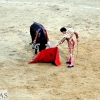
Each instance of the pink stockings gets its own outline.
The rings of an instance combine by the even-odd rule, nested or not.
[[[73,66],[74,64],[74,57],[70,57],[69,61],[67,61],[71,63],[70,64],[69,66]]]
[[[69,68],[70,66],[73,67],[74,65],[74,53],[73,55],[75,42],[73,39],[70,41],[68,41],[68,45],[70,54],[70,59],[67,61],[70,62]]]

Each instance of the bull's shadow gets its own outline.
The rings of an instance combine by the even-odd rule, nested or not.
[[[30,34],[26,33],[28,32],[24,32],[20,30],[17,32],[17,36],[23,41],[25,45],[24,44],[24,48],[28,53],[29,51],[33,52],[32,45],[29,44],[31,40],[31,38]]]

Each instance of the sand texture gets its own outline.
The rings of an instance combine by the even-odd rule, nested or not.
[[[100,100],[100,0],[0,0],[0,90],[8,90],[8,100]],[[60,52],[61,65],[58,67],[50,63],[44,63],[28,64],[29,61],[36,56],[32,47],[29,43],[31,42],[30,31],[30,25],[34,22],[38,22],[42,24],[47,29],[51,44],[53,47],[61,39],[62,35],[59,30],[63,25],[67,28],[74,28],[78,32],[79,36],[80,42],[75,44],[75,50],[74,52],[75,56],[75,60],[74,67],[68,70],[66,62],[69,57],[69,53],[66,41],[58,47]]]

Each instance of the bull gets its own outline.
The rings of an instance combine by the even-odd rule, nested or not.
[[[40,52],[45,49],[46,49],[46,46],[49,46],[50,48],[50,44],[47,31],[46,30],[43,25],[39,24],[41,23],[34,22],[30,27],[30,31],[31,39],[32,40],[30,44],[33,44],[33,47],[31,48],[35,49],[35,54],[37,54],[37,50],[39,46],[39,52]]]

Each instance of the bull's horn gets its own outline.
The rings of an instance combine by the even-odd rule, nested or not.
[[[44,45],[50,48],[51,46],[47,44]]]
[[[40,43],[38,43],[34,45],[34,49],[35,49],[39,48],[37,47],[40,46]]]

